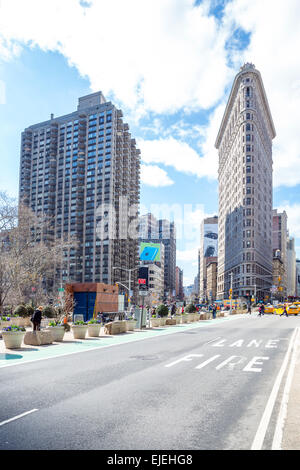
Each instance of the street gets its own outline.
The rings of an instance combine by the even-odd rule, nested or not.
[[[247,450],[252,448],[271,449],[275,431],[284,381],[279,383],[278,392],[271,404],[272,392],[280,374],[285,378],[287,370],[282,368],[288,351],[300,324],[300,317],[280,317],[276,315],[266,315],[261,318],[255,314],[238,316],[227,321],[214,321],[210,324],[188,330],[183,324],[180,332],[100,349],[12,366],[0,369],[1,410],[0,415],[0,449],[60,449],[187,450],[191,449],[212,450]]]

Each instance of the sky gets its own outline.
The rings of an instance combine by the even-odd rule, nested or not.
[[[277,134],[273,142],[274,177],[273,207],[287,212],[290,236],[295,236],[297,255],[300,259],[300,57],[299,0],[214,0],[63,0],[0,0],[0,188],[12,196],[18,196],[20,143],[21,132],[30,125],[49,119],[51,113],[60,116],[76,110],[78,97],[101,90],[106,98],[120,108],[141,151],[141,215],[148,212],[174,220],[177,227],[177,265],[184,270],[184,285],[192,284],[197,273],[197,252],[200,241],[200,222],[206,216],[218,215],[218,187],[217,183],[218,157],[214,144],[234,78],[245,62],[252,62],[261,73]]]

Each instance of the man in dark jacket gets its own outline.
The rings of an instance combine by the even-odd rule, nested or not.
[[[216,306],[217,305],[213,304],[212,309],[212,315],[214,320],[216,317],[216,310],[217,312]]]
[[[39,306],[35,311],[31,319],[31,320],[33,324],[33,331],[39,331],[40,329],[41,321],[42,317],[42,313],[43,307]]]

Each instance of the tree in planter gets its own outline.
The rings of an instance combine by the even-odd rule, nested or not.
[[[57,312],[54,307],[53,307],[49,305],[45,307],[44,308],[42,314],[48,318],[56,318],[57,316]]]
[[[197,310],[194,304],[188,304],[190,305],[186,306],[185,311],[187,313],[193,313],[197,312]]]
[[[15,315],[23,318],[28,316],[28,311],[25,305],[21,305],[17,306],[13,313]]]
[[[156,308],[156,312],[158,316],[163,317],[167,317],[169,312],[168,307],[166,305],[162,304],[160,305]]]

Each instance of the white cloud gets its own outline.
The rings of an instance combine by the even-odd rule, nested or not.
[[[231,30],[240,27],[251,34],[249,47],[242,53],[235,57],[236,62],[250,61],[255,63],[256,67],[261,72],[277,134],[274,144],[274,186],[284,185],[292,186],[300,183],[300,173],[298,169],[300,165],[299,129],[300,115],[300,64],[299,58],[300,40],[299,17],[300,9],[299,0],[277,0],[271,4],[269,0],[235,0],[227,5],[225,19],[226,27]]]
[[[146,185],[156,187],[160,187],[169,186],[174,184],[174,181],[171,180],[167,174],[165,170],[162,169],[156,165],[141,165],[141,182]]]
[[[138,139],[138,145],[141,150],[142,158],[145,163],[150,163],[161,164],[168,167],[172,167],[178,171],[186,174],[195,175],[200,178],[202,177],[215,178],[217,173],[217,162],[214,154],[212,158],[212,151],[203,157],[202,157],[187,143],[172,137],[153,140],[146,140]]]
[[[283,185],[292,186],[300,183],[300,172],[295,170],[300,166],[299,133],[300,111],[300,63],[298,59],[300,47],[299,0],[277,0],[270,5],[270,0],[233,0],[227,3],[222,23],[208,12],[213,3],[207,0],[196,6],[194,0],[159,0],[154,1],[130,0],[93,0],[89,1],[69,0],[0,0],[0,60],[8,60],[19,54],[22,46],[39,47],[45,51],[58,51],[66,57],[69,63],[77,68],[81,75],[89,79],[93,91],[101,90],[137,119],[146,113],[163,114],[184,110],[189,113],[200,109],[209,110],[216,106],[207,126],[199,129],[199,154],[183,141],[190,136],[188,128],[183,124],[173,127],[171,136],[161,128],[159,119],[154,124],[155,135],[164,137],[150,143],[144,142],[145,162],[160,163],[200,177],[217,178],[217,154],[214,148],[214,142],[221,122],[225,89],[232,83],[234,75],[244,61],[252,61],[261,72],[278,136],[274,142],[274,182],[276,186]],[[250,34],[250,44],[243,53],[236,47],[228,51],[228,41],[239,27]],[[151,156],[148,150],[155,150],[155,155]],[[188,164],[182,165],[185,158]]]
[[[184,107],[190,109],[209,108],[215,104],[223,93],[230,70],[227,65],[224,50],[227,37],[227,31],[219,27],[217,20],[208,14],[208,1],[195,7],[194,0],[165,0],[153,1],[129,0],[91,1],[89,8],[83,8],[78,0],[53,0],[49,1],[31,0],[1,0],[0,26],[1,36],[6,40],[16,40],[19,44],[36,45],[45,50],[57,50],[64,54],[71,64],[76,66],[82,75],[89,78],[93,90],[101,90],[106,94],[114,94],[121,103],[130,108],[140,108],[158,113],[173,112]]]

